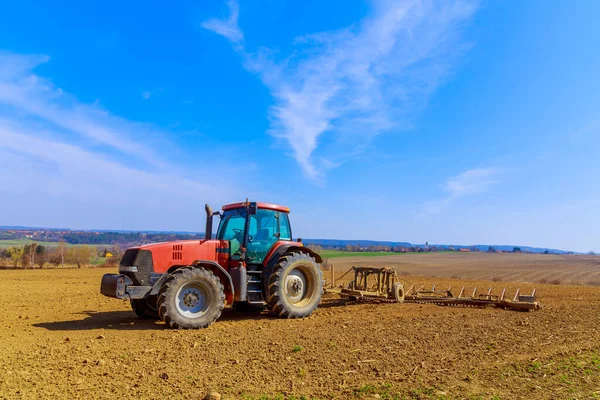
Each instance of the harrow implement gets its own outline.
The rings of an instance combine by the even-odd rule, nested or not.
[[[451,288],[443,290],[436,289],[435,285],[429,290],[413,285],[408,291],[404,291],[404,286],[400,283],[393,267],[360,267],[354,266],[336,280],[340,280],[350,273],[354,272],[354,279],[345,287],[341,285],[336,288],[335,283],[334,269],[331,265],[330,276],[330,281],[324,292],[337,294],[351,301],[403,302],[426,304],[434,304],[442,306],[475,307],[480,308],[493,307],[502,309],[522,311],[538,310],[540,308],[535,296],[535,288],[530,295],[521,295],[518,288],[512,300],[506,297],[506,289],[503,289],[501,295],[492,294],[491,288],[485,293],[477,293],[477,288],[474,288],[471,296],[465,295],[465,288],[462,287],[458,296],[454,296]]]
[[[506,289],[504,288],[499,296],[491,293],[492,289],[488,289],[487,293],[483,293],[477,294],[477,288],[475,288],[470,296],[464,296],[465,288],[462,288],[458,296],[454,296],[450,288],[443,290],[436,290],[434,285],[431,290],[424,290],[423,287],[415,288],[414,286],[409,289],[405,298],[405,302],[434,304],[442,306],[479,307],[481,308],[492,307],[510,310],[525,311],[536,310],[540,308],[535,296],[535,288],[530,295],[521,295],[518,288],[512,300],[505,297]]]

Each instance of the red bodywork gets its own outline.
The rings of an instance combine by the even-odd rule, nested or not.
[[[152,254],[154,273],[163,274],[174,268],[191,265],[203,261],[211,261],[215,262],[228,272],[230,267],[238,267],[239,261],[231,259],[229,245],[229,241],[214,240],[188,240],[169,242],[157,243],[140,246],[139,248],[145,250],[150,250]],[[276,250],[279,246],[292,245],[300,248],[303,243],[287,241],[278,241],[272,247],[263,261],[263,265],[266,265]],[[257,208],[270,209],[281,212],[289,213],[289,208],[277,205],[265,203],[257,203]],[[237,208],[245,207],[246,203],[236,203],[223,206],[223,210],[225,211]],[[233,302],[233,296],[230,292],[226,291],[227,303]]]
[[[154,272],[162,274],[166,272],[171,268],[175,266],[185,266],[190,265],[199,260],[214,261],[228,271],[230,265],[229,242],[217,240],[189,240],[187,241],[178,241],[152,244],[140,246],[140,249],[150,250],[153,256]],[[273,246],[265,258],[264,264],[268,261],[277,248],[284,245],[302,246],[302,243],[287,241],[278,241]]]

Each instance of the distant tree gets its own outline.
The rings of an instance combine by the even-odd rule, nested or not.
[[[318,253],[322,251],[324,249],[320,246],[315,244],[311,244],[307,245],[308,248]]]
[[[593,256],[595,255],[595,252],[593,251],[591,251],[587,254]]]
[[[18,267],[19,263],[22,259],[24,253],[24,249],[20,247],[13,247],[15,246],[8,248],[8,252],[13,265],[13,266]]]
[[[72,263],[77,265],[78,268],[90,264],[93,256],[93,251],[91,247],[84,245],[77,245],[79,246],[74,246],[68,249],[67,254],[67,260]]]
[[[47,262],[47,256],[46,252],[42,252],[44,253],[38,254],[36,256],[35,262],[39,267],[42,270]]]
[[[56,248],[51,253],[47,254],[47,262],[48,262],[56,267],[63,265],[63,258],[60,249]]]
[[[7,263],[10,258],[10,257],[6,249],[0,248],[0,267],[2,267],[6,266]]]
[[[496,252],[496,250],[493,246],[489,246],[487,250],[488,253],[492,253]]]
[[[549,250],[545,250],[544,253],[545,254],[549,254]]]
[[[513,253],[521,253],[522,251],[523,250],[519,247],[514,247],[513,249]]]
[[[25,245],[23,249],[22,264],[24,268],[26,268],[30,267],[34,268],[35,262],[35,258],[38,246],[37,243],[33,242],[33,243]]]
[[[59,243],[59,245],[57,249],[60,256],[61,264],[60,262],[61,267],[64,267],[65,256],[66,250],[66,244],[65,240],[61,239]]]

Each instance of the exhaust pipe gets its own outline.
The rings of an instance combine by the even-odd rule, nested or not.
[[[211,207],[207,204],[205,204],[206,218],[205,236],[205,240],[209,240],[212,239],[212,234],[213,216],[213,212]]]

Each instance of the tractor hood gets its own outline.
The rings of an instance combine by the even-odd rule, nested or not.
[[[227,265],[229,258],[229,242],[218,240],[184,240],[169,242],[155,243],[129,248],[122,257],[119,268],[120,272],[129,276],[138,285],[148,285],[153,283],[153,274],[165,274],[170,268],[191,265],[200,260],[213,261],[222,266]]]

